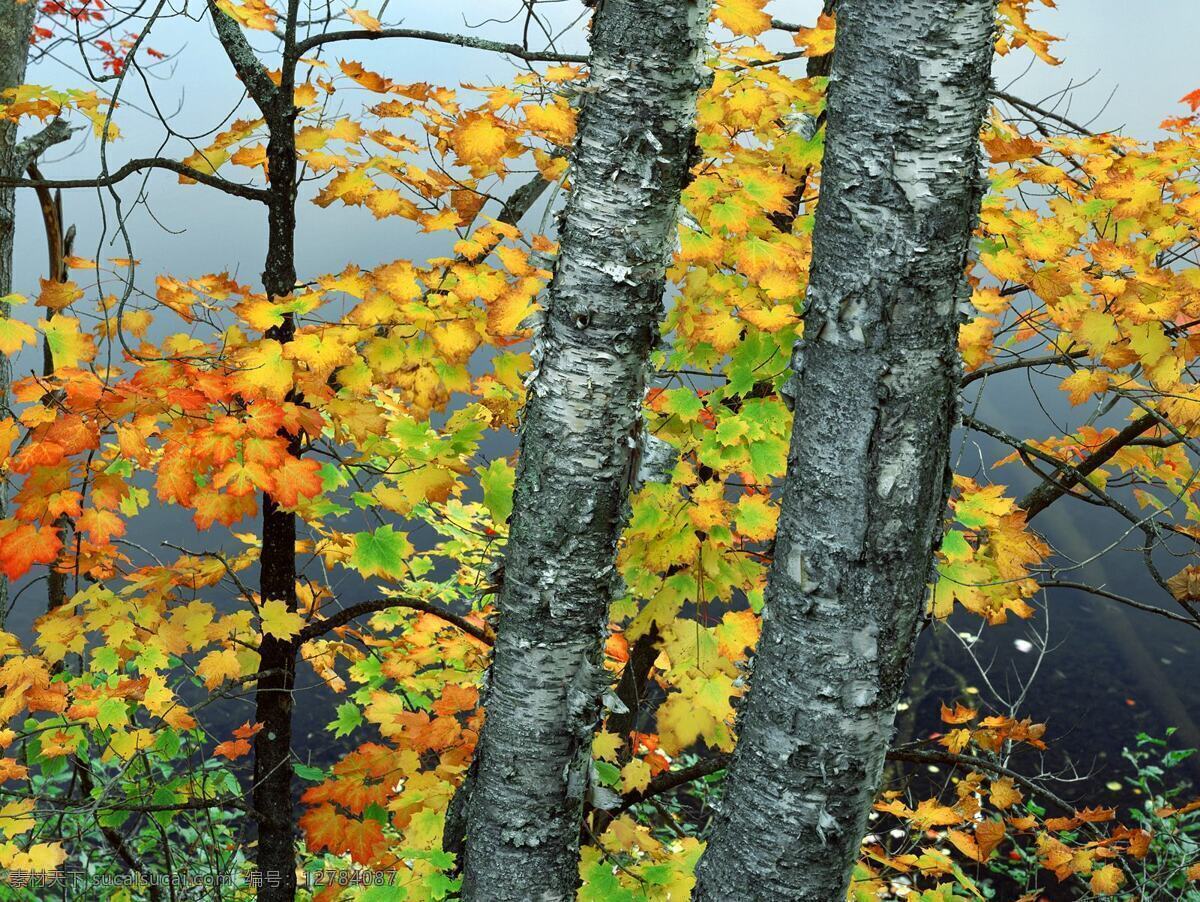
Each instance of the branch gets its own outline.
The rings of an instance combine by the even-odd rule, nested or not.
[[[975,756],[914,749],[893,749],[886,754],[887,760],[911,763],[938,763],[956,767],[979,769],[1008,778],[1032,794],[1040,796],[1068,814],[1073,814],[1077,808],[1065,800],[1031,780],[1004,766]],[[729,755],[720,755],[702,761],[681,770],[665,772],[652,779],[645,789],[632,791],[622,796],[621,804],[609,814],[614,817],[632,806],[696,780],[718,772],[728,767],[731,759]]]
[[[309,623],[294,638],[297,645],[317,638],[333,630],[344,626],[357,617],[397,607],[403,607],[431,614],[442,619],[489,646],[494,643],[494,636],[489,628],[481,627],[462,616],[434,603],[414,598],[387,598],[363,602],[344,608],[326,619]]]
[[[937,751],[910,749],[893,749],[886,754],[887,760],[912,763],[939,763],[954,767],[979,769],[1008,778],[1032,794],[1040,796],[1068,814],[1073,814],[1077,810],[1075,806],[1031,780],[1004,766],[976,756]]]
[[[1001,90],[993,90],[992,95],[996,98],[1002,100],[1022,110],[1054,121],[1071,129],[1081,135],[1091,136],[1097,134],[1085,126],[1077,123],[1067,117]]]
[[[214,0],[208,0],[208,8],[219,40],[236,73],[254,102],[265,115],[271,115],[279,92],[237,22],[218,8]]]
[[[62,119],[56,118],[39,131],[21,141],[15,149],[15,155],[18,165],[14,167],[15,171],[23,170],[35,162],[50,147],[67,141],[75,131]]]
[[[1023,368],[1029,368],[1060,363],[1067,363],[1074,359],[1088,356],[1090,352],[1085,350],[1078,350],[1059,354],[1030,358],[1020,358],[1016,360],[980,369],[964,375],[960,382],[960,387],[967,385],[977,380],[1001,373]]]
[[[1063,475],[1062,479],[1054,483],[1044,482],[1029,492],[1017,503],[1025,511],[1027,522],[1083,480],[1088,475],[1111,460],[1121,449],[1156,425],[1158,421],[1156,415],[1146,414],[1132,422]]]
[[[1099,587],[1095,587],[1080,582],[1061,580],[1038,580],[1040,588],[1057,588],[1072,589],[1085,592],[1120,603],[1127,606],[1184,623],[1195,628],[1200,628],[1200,622],[1193,618],[1187,617],[1129,598]]]
[[[589,56],[547,52],[531,51],[517,44],[498,42],[475,37],[404,28],[386,28],[375,31],[365,30],[351,30],[314,35],[297,43],[295,53],[298,58],[316,47],[327,43],[357,40],[375,40],[387,38],[407,38],[454,45],[467,48],[485,50],[513,56],[529,62],[589,63]]]
[[[620,805],[608,813],[614,818],[632,806],[689,783],[725,769],[730,763],[730,755],[721,755],[713,758],[704,759],[695,764],[677,771],[664,772],[653,778],[644,789],[631,791],[622,796]]]
[[[266,190],[232,182],[220,177],[202,172],[182,163],[164,158],[140,158],[129,161],[117,170],[105,176],[91,179],[50,180],[46,179],[24,179],[0,177],[0,184],[16,187],[26,187],[56,189],[87,188],[100,188],[115,185],[131,175],[147,169],[162,169],[174,172],[198,182],[235,196],[265,202],[269,194]]]

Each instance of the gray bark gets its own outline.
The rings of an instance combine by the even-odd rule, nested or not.
[[[31,0],[0,0],[0,92],[21,85],[24,81],[30,43],[37,5]],[[15,223],[15,187],[0,185],[0,298],[12,293]],[[16,124],[0,119],[0,177],[15,178],[20,176],[24,165],[23,154],[18,153]],[[9,405],[9,389],[11,377],[11,367],[8,358],[0,354],[0,411],[7,412]],[[7,607],[7,581],[0,576],[0,628],[3,628]],[[6,516],[8,507],[8,482],[0,480],[0,518]],[[0,304],[0,317],[10,316],[8,304]]]
[[[893,728],[894,712],[922,611],[949,484],[947,463],[960,367],[956,344],[961,307],[968,299],[963,273],[982,188],[978,139],[990,81],[995,0],[914,0],[901,4],[839,0],[837,44],[828,101],[828,133],[802,339],[793,354],[795,420],[762,634],[721,809],[697,874],[696,900],[788,899],[827,902],[844,899]]]
[[[706,78],[703,63],[709,0],[602,0],[593,21],[591,66],[574,154],[572,190],[561,225],[561,248],[540,334],[521,436],[521,451],[500,602],[501,615],[486,701],[486,714],[467,802],[463,897],[467,900],[555,900],[575,898],[582,812],[592,775],[590,747],[607,681],[600,656],[616,576],[614,550],[626,517],[649,353],[656,342],[663,305],[665,269],[674,246],[679,197],[688,177],[696,97]]]

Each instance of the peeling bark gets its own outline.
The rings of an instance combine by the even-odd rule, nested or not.
[[[838,36],[829,94],[828,131],[804,330],[793,356],[795,421],[764,624],[724,800],[697,876],[695,899],[783,899],[822,902],[844,898],[882,768],[923,604],[948,490],[948,454],[960,368],[955,339],[967,293],[963,272],[982,190],[978,139],[990,78],[995,0],[916,0],[903,4],[838,0]]]
[[[581,813],[592,780],[590,746],[607,680],[601,661],[608,606],[617,580],[614,549],[626,518],[649,354],[656,340],[663,307],[664,275],[674,244],[679,196],[688,176],[696,98],[705,78],[702,62],[709,8],[708,0],[603,0],[593,21],[591,67],[574,155],[573,186],[561,227],[561,249],[541,331],[524,423],[494,660],[486,700],[487,711],[467,803],[464,900],[554,900],[575,898]]]
[[[37,4],[28,0],[0,0],[0,92],[20,85],[24,82],[30,42]],[[0,184],[0,298],[12,293],[15,222],[15,190],[13,186]],[[0,119],[0,177],[14,179],[20,176],[25,162],[17,149],[17,128],[15,123]],[[7,356],[0,354],[0,409],[8,411],[11,367]],[[4,624],[8,603],[7,580],[0,576],[0,629]],[[7,514],[8,504],[7,481],[0,481],[0,519]],[[10,311],[8,304],[0,304],[0,318],[9,317]]]

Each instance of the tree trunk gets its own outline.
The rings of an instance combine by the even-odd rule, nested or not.
[[[24,83],[29,48],[37,6],[32,0],[0,0],[0,93]],[[15,188],[10,185],[0,185],[0,298],[11,294],[13,287],[13,263],[15,228]],[[17,128],[15,123],[0,119],[0,178],[18,179],[24,166],[16,147]],[[11,365],[6,356],[0,354],[0,416],[7,415],[9,408],[9,389],[11,378]],[[7,580],[0,576],[0,630],[4,625],[8,604]],[[8,514],[8,486],[6,480],[0,480],[0,519]],[[0,303],[0,317],[9,317],[9,305]]]
[[[843,899],[882,769],[928,583],[948,490],[948,454],[960,368],[956,345],[960,311],[968,297],[963,270],[982,189],[978,135],[989,92],[995,0],[917,0],[902,4],[838,0],[838,37],[828,101],[828,132],[803,333],[793,355],[795,421],[763,629],[721,810],[698,870],[695,900],[767,898],[827,902]]]
[[[486,701],[487,712],[468,800],[463,897],[468,900],[554,900],[575,898],[581,813],[591,778],[590,745],[607,679],[600,659],[608,608],[616,579],[615,548],[624,521],[650,352],[657,339],[663,304],[664,274],[674,246],[679,196],[688,179],[697,93],[704,83],[703,55],[709,0],[603,0],[593,19],[591,68],[574,152],[573,187],[562,223],[560,251],[538,345],[521,436],[521,451],[499,609],[501,615]]]
[[[257,897],[260,902],[291,902],[296,892],[295,818],[292,791],[291,743],[298,641],[264,634],[260,646],[259,678],[256,685],[256,720],[263,728],[255,735],[253,804],[258,823],[257,868],[267,876],[279,875],[278,885],[270,878],[259,887]],[[269,298],[284,298],[294,291],[296,280],[294,253],[296,184],[297,166],[293,115],[282,110],[269,120],[270,134],[267,152],[272,197],[268,205],[269,239],[263,283]],[[281,509],[271,496],[264,493],[260,566],[260,600],[282,600],[293,613],[297,608],[295,547],[297,534],[296,515]],[[265,337],[287,345],[295,336],[295,323],[289,313],[281,324],[265,333]],[[300,456],[300,438],[286,433],[291,456]],[[285,84],[287,93],[279,96],[291,99],[291,84]],[[290,392],[287,401],[302,400]]]
[[[255,721],[262,726],[254,738],[254,776],[252,800],[258,835],[255,862],[262,878],[255,897],[261,902],[290,902],[296,897],[297,883],[291,747],[298,638],[286,639],[264,634],[259,646],[260,660],[255,696]],[[283,58],[277,84],[271,79],[238,24],[209,0],[208,8],[215,31],[232,66],[263,115],[269,134],[266,152],[268,179],[268,244],[262,282],[267,296],[274,301],[291,295],[296,286],[295,244],[298,165],[295,131],[298,110],[294,105],[299,0],[288,0],[283,29]],[[282,600],[289,612],[297,609],[295,544],[297,534],[296,515],[280,508],[276,500],[264,492],[259,580],[261,601]],[[285,314],[280,325],[267,330],[264,337],[286,345],[296,336],[293,315]],[[302,437],[283,431],[279,433],[289,441],[289,454],[299,457]],[[285,401],[303,403],[294,390],[286,394]]]

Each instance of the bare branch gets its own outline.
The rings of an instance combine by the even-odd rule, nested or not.
[[[1091,352],[1084,350],[1079,350],[1059,354],[1024,358],[983,368],[964,375],[959,386],[964,386],[980,379],[1017,369],[1032,368],[1070,362],[1071,360],[1087,356]]]
[[[1084,592],[1117,602],[1136,609],[1181,622],[1195,628],[1200,628],[1200,623],[1194,618],[1186,617],[1118,594],[1102,588],[1079,582],[1063,580],[1039,580],[1039,586],[1044,589],[1049,588],[1057,588],[1072,589]]]
[[[386,598],[363,602],[344,608],[326,619],[309,623],[295,637],[296,644],[300,644],[317,638],[348,623],[358,617],[397,607],[403,607],[431,614],[442,619],[489,646],[495,641],[490,629],[479,626],[466,618],[432,602],[414,598]]]
[[[37,179],[0,178],[0,184],[11,185],[15,187],[26,187],[55,189],[94,188],[113,186],[131,175],[149,169],[161,169],[171,171],[228,194],[265,203],[269,197],[266,190],[236,183],[214,175],[202,172],[177,161],[157,157],[130,160],[114,172],[96,178],[59,180]]]
[[[466,48],[485,50],[513,56],[529,62],[584,63],[590,61],[588,56],[551,52],[531,51],[517,44],[498,42],[476,37],[405,28],[387,28],[376,31],[364,30],[351,30],[314,35],[297,43],[295,52],[297,56],[301,56],[316,47],[327,43],[358,40],[377,40],[387,38],[406,38],[454,45]]]

